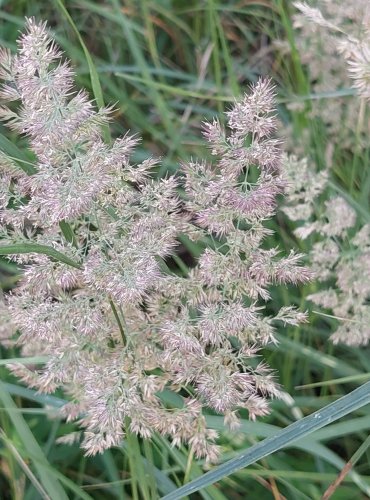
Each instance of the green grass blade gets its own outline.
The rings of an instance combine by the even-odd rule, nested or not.
[[[259,460],[314,432],[319,429],[369,403],[370,403],[370,381],[350,393],[320,410],[300,420],[295,422],[275,435],[253,446],[235,458],[225,463],[201,477],[180,488],[174,492],[164,497],[163,500],[177,500],[186,495],[193,493],[226,477],[240,469],[254,463]]]
[[[202,92],[195,90],[191,90],[173,85],[165,84],[160,82],[152,81],[148,79],[138,76],[134,75],[130,75],[126,73],[116,72],[115,76],[125,79],[132,82],[137,82],[147,86],[150,86],[156,89],[165,91],[176,96],[188,97],[191,98],[204,100],[210,97],[210,90]],[[234,98],[220,93],[218,94],[215,93],[216,89],[212,89],[212,100],[222,102],[233,102]]]
[[[152,460],[149,460],[141,455],[140,460],[142,464],[145,474],[148,475],[148,481],[150,481],[150,486],[152,490],[151,497],[149,498],[154,499],[158,497],[158,493],[159,491],[164,495],[176,490],[176,485],[172,480],[168,478],[167,474],[162,470],[154,466]],[[128,441],[127,440],[122,443],[122,449],[127,456],[130,453]],[[153,446],[153,443],[149,443],[148,441],[144,441],[144,446]],[[163,451],[158,446],[159,452]],[[158,492],[154,493],[155,488]]]
[[[367,416],[338,423],[318,431],[312,436],[305,438],[293,443],[292,447],[298,449],[315,457],[323,460],[340,470],[344,467],[345,461],[341,458],[328,447],[319,442],[321,440],[329,440],[335,438],[342,437],[354,433],[354,429],[358,432],[370,429],[370,420]],[[254,422],[242,419],[238,431],[248,436],[267,438],[275,436],[281,429],[277,426],[256,421]],[[208,426],[220,432],[224,430],[223,416],[207,416],[207,422]],[[359,476],[356,472],[351,471],[351,480],[366,494],[370,493],[369,486],[364,482],[363,477]]]
[[[40,494],[40,498],[48,500],[50,498],[49,496],[31,470],[14,445],[11,440],[7,438],[3,430],[0,428],[0,438],[15,458],[20,467],[26,475],[36,490]]]
[[[314,441],[328,440],[354,433],[354,429],[358,432],[370,430],[370,419],[366,414],[366,416],[355,418],[334,424],[324,429],[317,431],[314,436],[310,436],[310,438],[299,439],[296,443],[297,446],[302,444],[302,449],[306,449],[306,446]],[[275,436],[280,431],[284,430],[278,426],[256,421],[255,422],[243,419],[241,419],[238,431],[246,435],[267,438]],[[225,429],[222,416],[206,416],[207,425],[211,428],[221,432]]]
[[[102,91],[97,71],[94,64],[90,54],[72,18],[61,0],[57,0],[58,6],[67,20],[71,27],[75,33],[80,43],[84,53],[89,69],[92,87],[97,104],[100,107],[104,107],[104,100]]]
[[[140,446],[138,436],[129,430],[129,423],[126,426],[126,439],[127,446],[123,446],[129,458],[132,490],[132,495],[134,499],[144,498],[142,500],[150,500],[151,497],[150,492],[150,486],[148,482],[148,478],[143,465],[143,458],[141,454]],[[139,490],[141,494],[139,497]]]
[[[151,101],[157,109],[160,120],[169,138],[176,143],[179,139],[178,135],[174,126],[174,117],[166,101],[155,85],[156,83],[151,74],[149,69],[149,65],[142,47],[141,38],[138,37],[138,28],[127,16],[123,11],[120,4],[117,0],[111,0],[109,3],[113,8],[103,7],[97,4],[93,6],[91,3],[80,1],[79,4],[110,20],[119,25],[122,30],[127,47],[145,82],[145,86],[144,93],[148,95]],[[180,144],[178,144],[178,153],[183,152]]]
[[[90,54],[82,38],[76,25],[73,20],[68,11],[61,0],[57,0],[57,4],[59,8],[67,20],[77,37],[83,50],[89,69],[92,88],[97,105],[99,108],[103,108],[105,104],[104,101],[103,94],[97,70]],[[109,143],[110,139],[109,127],[107,126],[102,127],[104,140]]]
[[[68,497],[60,483],[50,472],[51,467],[30,429],[20,412],[10,411],[8,413],[9,418],[12,423],[23,446],[29,457],[33,462],[35,469],[43,487],[51,498],[57,500],[68,500]],[[12,410],[16,409],[17,407],[3,386],[2,382],[0,382],[0,400],[5,408]]]
[[[330,355],[317,350],[296,340],[292,340],[278,333],[277,338],[279,343],[277,347],[276,345],[267,346],[268,349],[273,351],[277,350],[280,352],[294,353],[298,357],[303,358],[312,362],[312,363],[321,367],[326,367],[331,369],[336,373],[345,376],[359,375],[361,372],[342,360]]]
[[[330,472],[312,472],[304,471],[282,470],[260,469],[262,470],[250,468],[252,469],[239,470],[236,474],[243,478],[247,478],[257,476],[264,477],[268,478],[273,477],[277,479],[285,478],[286,479],[290,479],[309,482],[307,481],[319,482],[330,481],[334,480],[338,476],[334,473]],[[370,485],[370,476],[362,476],[366,484]],[[349,477],[344,478],[344,482],[350,482],[353,480]]]
[[[0,134],[0,150],[7,154],[11,158],[19,162],[18,165],[26,174],[31,175],[36,173],[36,168],[29,162],[27,157],[19,148],[6,137],[2,134]]]
[[[27,388],[19,385],[6,382],[3,382],[2,384],[7,393],[12,395],[21,397],[37,403],[43,405],[49,406],[55,408],[60,408],[69,401],[50,395],[38,393],[36,390]]]
[[[72,480],[67,477],[55,469],[53,469],[52,474],[67,488],[72,492],[74,492],[76,496],[79,500],[91,500],[94,498],[89,495],[80,487]],[[53,496],[52,499],[53,500],[57,498],[56,496]]]
[[[323,381],[302,385],[296,387],[296,389],[305,389],[319,387],[339,385],[348,383],[353,382],[360,382],[367,381],[370,377],[370,373],[362,373],[364,374],[355,375],[334,379]]]
[[[177,464],[182,472],[185,472],[188,460],[187,454],[185,449],[178,449],[170,444],[168,440],[159,435],[158,440],[163,450],[166,448],[173,461]],[[200,496],[205,500],[228,500],[219,489],[212,485],[205,489],[200,492]],[[194,460],[190,469],[190,479],[195,479],[201,476],[203,472],[201,466]]]
[[[329,426],[328,428],[322,429],[315,433],[314,440],[327,440],[339,438],[353,433],[355,429],[356,432],[368,431],[370,428],[370,419],[368,415],[356,418],[355,418],[334,424]]]
[[[47,362],[49,358],[44,356],[34,356],[30,357],[14,358],[0,359],[0,366],[14,363],[27,364],[42,364]]]
[[[43,254],[49,256],[50,258],[68,265],[77,269],[81,269],[81,265],[60,252],[49,246],[30,243],[19,243],[21,244],[16,244],[0,246],[0,255],[25,254],[32,253]]]
[[[111,481],[111,486],[114,491],[115,496],[120,500],[125,500],[125,494],[123,490],[119,485],[120,477],[120,473],[118,465],[114,459],[111,451],[107,450],[102,455],[98,457],[101,462],[103,466],[103,469],[107,471],[107,474]]]
[[[71,243],[73,246],[77,248],[77,242],[75,236],[71,227],[68,222],[65,221],[65,220],[61,220],[59,224],[61,230],[67,242]]]

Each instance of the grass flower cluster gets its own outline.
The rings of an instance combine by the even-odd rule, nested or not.
[[[316,275],[316,280],[323,284],[322,289],[308,296],[309,300],[327,310],[339,320],[340,324],[338,328],[332,335],[332,340],[336,343],[340,342],[350,345],[358,345],[367,344],[370,339],[370,309],[368,301],[370,296],[370,252],[370,227],[368,223],[362,223],[349,203],[341,196],[329,197],[328,176],[326,171],[316,172],[307,160],[299,160],[295,157],[286,158],[286,173],[289,186],[283,211],[298,225],[294,233],[300,238],[305,239],[314,234],[319,234],[318,240],[313,244],[309,254],[312,268]],[[325,200],[323,208],[319,210],[319,199],[324,194]]]
[[[350,0],[344,3],[340,0],[327,0],[319,2],[293,2],[296,9],[294,16],[294,25],[297,32],[297,46],[303,64],[307,67],[309,78],[310,92],[320,97],[328,94],[334,97],[323,101],[319,98],[310,102],[310,119],[320,122],[320,131],[327,137],[330,149],[335,147],[348,150],[354,147],[358,141],[358,136],[361,135],[361,147],[366,147],[368,143],[369,130],[363,116],[365,112],[362,101],[350,95],[352,86],[364,97],[368,97],[369,85],[368,75],[370,59],[368,55],[369,37],[368,39],[369,7],[367,0]]]
[[[344,6],[339,6],[339,2],[333,1],[326,2],[326,12],[323,16],[321,9],[311,7],[305,3],[299,2],[295,2],[295,7],[300,10],[306,20],[306,23],[301,19],[300,23],[304,26],[308,21],[328,31],[325,34],[329,42],[327,46],[334,56],[335,53],[342,55],[347,64],[347,70],[350,77],[353,81],[353,87],[358,91],[360,96],[367,99],[370,97],[370,75],[369,77],[370,57],[369,50],[370,42],[368,26],[370,19],[369,15],[368,2],[359,0],[361,1],[349,2]],[[327,67],[322,69],[321,74],[328,76]],[[326,18],[326,13],[330,17]],[[316,74],[316,78],[320,75]]]
[[[340,326],[332,335],[333,342],[342,342],[349,345],[367,345],[370,339],[369,278],[370,267],[369,240],[369,225],[363,217],[358,217],[354,209],[342,195],[329,196],[329,176],[326,170],[319,172],[305,160],[299,161],[294,156],[286,160],[287,179],[290,187],[286,205],[283,209],[291,220],[304,222],[295,231],[298,236],[304,239],[315,233],[319,233],[322,238],[311,247],[310,254],[313,268],[316,272],[318,281],[325,284],[323,289],[309,296],[310,300],[328,310],[340,321]],[[355,115],[356,121],[363,119],[366,102],[369,98],[370,42],[368,26],[369,22],[368,2],[350,2],[344,7],[338,8],[337,2],[325,2],[325,11],[310,6],[305,3],[296,2],[295,6],[301,11],[299,25],[308,29],[312,25],[319,28],[328,42],[324,47],[331,47],[334,54],[340,55],[334,67],[345,70],[360,98],[356,102],[363,110]],[[318,210],[319,200],[323,196],[325,200],[323,210]],[[331,112],[337,124],[341,127],[343,123]],[[322,72],[329,76],[330,72]],[[353,127],[358,128],[354,122]]]
[[[300,264],[301,255],[294,252],[283,258],[277,248],[266,248],[265,241],[270,232],[263,223],[275,213],[277,196],[284,191],[281,145],[273,136],[277,126],[273,87],[269,80],[261,80],[226,113],[226,129],[216,120],[204,124],[204,133],[215,162],[192,161],[182,165],[178,175],[157,179],[152,174],[157,161],[150,158],[134,166],[130,159],[138,140],[128,134],[108,143],[103,140],[102,129],[109,123],[111,108],[96,110],[85,91],[74,92],[73,70],[48,33],[46,26],[29,19],[26,32],[20,37],[16,56],[3,48],[1,55],[2,99],[10,104],[1,108],[1,117],[11,129],[27,138],[35,161],[22,165],[3,153],[1,157],[1,246],[36,244],[27,254],[14,252],[12,258],[25,269],[19,285],[6,297],[7,311],[20,334],[17,340],[23,355],[44,355],[49,359],[42,370],[15,364],[11,370],[29,386],[50,394],[61,386],[71,401],[60,410],[68,420],[78,419],[84,431],[81,445],[90,456],[120,443],[127,429],[148,439],[155,431],[170,437],[174,444],[188,443],[198,457],[217,460],[216,431],[207,428],[202,409],[206,407],[224,415],[226,424],[233,428],[238,425],[237,409],[247,409],[251,419],[268,413],[268,398],[281,395],[270,368],[256,356],[261,347],[275,341],[275,324],[296,325],[307,320],[305,314],[288,305],[272,316],[263,312],[271,284],[306,283],[312,273]],[[205,249],[187,274],[173,263],[179,260],[177,251],[183,239],[203,242]],[[167,389],[182,395],[183,407],[172,408],[165,404],[163,394]],[[36,248],[50,248],[65,257],[59,260]],[[185,194],[179,198],[179,186]]]
[[[369,116],[370,76],[369,0],[324,0],[251,2],[112,0],[87,0],[44,2],[3,1],[0,32],[0,143],[0,496],[9,499],[159,500],[251,498],[370,498],[369,451],[370,407],[370,175]]]

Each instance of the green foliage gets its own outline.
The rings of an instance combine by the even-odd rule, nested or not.
[[[222,418],[209,414],[209,425],[221,432],[222,465],[205,475],[206,467],[189,455],[185,448],[175,449],[158,436],[149,445],[131,435],[120,447],[93,458],[85,458],[77,445],[57,444],[57,437],[78,429],[54,415],[68,395],[40,395],[12,378],[4,365],[19,359],[16,350],[2,348],[0,398],[0,488],[5,498],[35,500],[39,498],[152,499],[163,497],[176,498],[197,490],[190,498],[218,499],[235,498],[279,498],[279,493],[288,498],[319,499],[340,471],[366,440],[370,427],[369,383],[355,389],[368,378],[370,369],[369,348],[334,346],[328,340],[338,320],[311,312],[309,325],[298,330],[292,327],[287,335],[279,337],[280,344],[267,352],[269,363],[278,371],[282,388],[292,396],[284,402],[273,402],[273,414],[258,422],[249,422],[243,416],[242,427],[237,432],[223,431]],[[150,151],[164,159],[158,177],[174,171],[181,160],[205,153],[198,139],[200,122],[219,111],[260,74],[270,74],[278,84],[281,117],[302,151],[323,166],[328,136],[319,120],[310,120],[310,105],[319,99],[323,106],[337,98],[355,99],[352,89],[340,89],[316,94],[311,92],[306,69],[301,61],[292,27],[290,1],[253,2],[178,0],[108,0],[101,2],[82,0],[52,2],[17,0],[4,0],[1,4],[0,45],[13,48],[25,15],[48,20],[61,46],[77,68],[78,82],[90,90],[97,103],[116,103],[113,130],[116,136],[129,129],[144,137],[135,159],[141,161]],[[334,143],[332,154],[334,165],[330,187],[333,193],[342,193],[362,221],[369,221],[370,188],[369,150],[365,147],[354,151]],[[367,448],[334,495],[335,499],[362,498],[370,492],[369,452]],[[277,308],[292,303],[305,307],[305,296],[320,290],[315,282],[300,293],[291,288],[276,287],[273,297]],[[293,240],[306,253],[314,241],[297,242],[292,232],[293,226],[279,214],[273,223],[278,235],[270,243],[289,248]],[[32,174],[32,159],[25,154],[22,140],[15,142],[0,134],[0,148],[15,160],[28,174]],[[5,247],[0,245],[0,255],[40,251],[56,260],[78,268],[79,264],[52,248],[39,245]],[[0,262],[0,282],[5,289],[16,277],[16,269],[3,258]],[[274,52],[270,41],[280,38],[288,41],[290,52],[286,58]],[[60,226],[66,240],[73,244],[73,233],[66,222]],[[200,249],[184,243],[184,255],[196,256]],[[178,401],[168,399],[167,404],[176,408]],[[344,401],[346,410],[336,413]],[[33,358],[34,364],[47,361]],[[303,104],[288,109],[287,104]],[[302,134],[309,135],[303,145]]]

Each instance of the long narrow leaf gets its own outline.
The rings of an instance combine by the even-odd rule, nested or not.
[[[99,78],[99,76],[92,58],[87,47],[84,42],[82,37],[77,27],[65,6],[61,0],[57,0],[57,4],[60,9],[75,33],[79,41],[84,53],[89,69],[92,88],[97,105],[100,109],[104,107],[104,101],[103,94]],[[110,134],[108,126],[103,126],[103,134],[105,142],[110,143]]]
[[[329,424],[367,404],[370,403],[370,381],[335,402],[328,405],[322,409],[300,420],[295,422],[275,435],[253,446],[235,458],[207,473],[200,478],[195,480],[164,497],[163,500],[177,500],[197,491],[220,480],[236,471],[253,463],[275,452]]]
[[[42,364],[47,362],[49,358],[45,356],[32,356],[32,357],[10,358],[4,359],[0,359],[0,366],[10,364],[16,363],[21,364]]]
[[[62,1],[63,0],[57,0],[57,4],[60,9],[75,33],[80,43],[84,53],[89,69],[92,87],[97,104],[100,107],[104,107],[104,100],[102,90],[100,84],[99,77],[92,59],[90,54],[73,20]]]
[[[42,254],[46,255],[55,260],[66,264],[77,269],[81,269],[81,265],[60,252],[49,246],[30,243],[23,243],[19,244],[5,245],[0,245],[0,255],[24,254],[33,253]]]
[[[32,461],[35,469],[43,487],[46,491],[51,499],[69,500],[63,488],[57,479],[50,472],[50,465],[31,431],[23,417],[19,412],[9,411],[7,412],[9,417],[25,450]],[[6,410],[16,409],[17,407],[3,386],[2,382],[0,382],[0,400]]]
[[[2,382],[2,386],[7,392],[9,394],[13,396],[18,396],[43,405],[49,406],[53,408],[59,408],[68,403],[68,401],[51,395],[45,394],[40,394],[34,389],[27,388],[20,385],[10,383],[6,382]]]
[[[77,248],[77,242],[75,236],[71,227],[67,221],[63,220],[59,222],[59,224],[60,228],[67,242],[71,243],[73,246]]]
[[[4,152],[11,157],[18,160],[18,164],[21,169],[30,176],[36,172],[36,168],[29,162],[27,157],[22,150],[21,150],[13,143],[6,137],[2,134],[0,134],[0,150]]]
[[[5,434],[1,428],[0,433],[0,438],[4,443],[10,451],[18,463],[20,467],[26,475],[43,500],[48,500],[49,496],[41,484],[31,470],[26,462],[22,457],[10,439],[7,438]]]

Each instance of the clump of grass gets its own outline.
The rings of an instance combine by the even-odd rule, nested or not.
[[[327,189],[312,206],[311,221],[319,214],[327,199],[340,195],[355,209],[358,222],[352,233],[367,220],[369,183],[368,157],[363,104],[357,121],[348,119],[354,106],[340,96],[354,92],[346,79],[335,88],[329,85],[308,95],[312,81],[303,64],[306,51],[297,51],[302,45],[302,34],[292,28],[288,3],[280,0],[264,5],[209,2],[168,3],[165,8],[158,2],[119,3],[112,0],[101,4],[79,0],[69,7],[72,18],[67,19],[65,8],[56,15],[48,3],[14,1],[3,5],[2,44],[13,49],[16,31],[24,25],[24,14],[50,20],[60,44],[74,63],[78,85],[86,87],[98,99],[97,80],[99,75],[106,102],[116,102],[115,119],[111,124],[114,137],[122,133],[121,127],[142,133],[144,139],[132,152],[137,164],[147,158],[149,150],[162,156],[162,164],[154,167],[151,175],[163,176],[178,169],[178,159],[204,155],[198,127],[205,118],[210,119],[216,106],[220,109],[261,73],[267,72],[276,76],[284,101],[303,101],[287,110],[279,105],[279,113],[285,121],[285,134],[292,132],[295,152],[309,154],[310,173],[316,175],[313,165],[332,165]],[[4,379],[11,382],[1,386],[1,398],[4,408],[0,415],[1,425],[7,435],[2,441],[1,482],[13,498],[44,494],[52,498],[63,493],[55,483],[47,481],[47,476],[56,478],[78,498],[123,498],[127,493],[134,498],[155,498],[172,492],[185,480],[192,480],[204,473],[203,464],[187,454],[186,447],[171,448],[166,439],[155,436],[149,446],[130,433],[122,445],[94,458],[83,458],[76,443],[69,446],[56,445],[56,437],[78,430],[73,424],[49,418],[51,405],[57,409],[67,401],[57,398],[22,387],[1,367]],[[270,365],[279,371],[282,387],[287,388],[295,400],[274,401],[274,411],[262,421],[248,422],[246,412],[241,410],[239,431],[224,433],[223,416],[205,414],[208,426],[219,431],[223,459],[247,448],[258,439],[278,434],[281,428],[308,413],[321,408],[365,379],[370,367],[364,349],[328,344],[327,339],[338,326],[338,319],[312,313],[310,324],[296,328],[284,327],[285,334],[275,333],[280,345],[267,344],[264,354]],[[354,413],[346,420],[318,431],[312,428],[308,439],[290,449],[279,451],[228,477],[221,470],[217,486],[208,486],[199,493],[205,498],[229,498],[230,489],[255,499],[264,495],[319,498],[335,480],[338,470],[348,471],[346,463],[366,439],[368,428],[368,408],[349,404],[348,411]],[[292,234],[297,222],[290,224],[279,215],[268,224],[276,232],[264,241],[271,247],[284,246],[287,250],[298,243],[309,254],[315,236],[300,241]],[[186,276],[208,242],[182,239],[168,265],[179,275]],[[348,498],[368,493],[366,456],[356,465],[356,470],[345,476],[339,493]],[[11,142],[0,135],[1,147],[25,170],[32,170],[35,160],[26,148],[24,139],[8,132]],[[271,290],[273,300],[268,304],[268,314],[275,315],[281,306],[301,303],[302,299],[294,288],[282,286]],[[76,264],[74,258],[44,244],[25,247],[23,242],[22,252],[43,252],[56,264],[60,258],[65,265]],[[15,266],[0,260],[0,281],[8,290],[16,282]],[[290,51],[279,57],[271,44],[276,37],[289,40]],[[60,226],[64,244],[76,241],[73,229],[63,222]],[[10,344],[0,365],[13,360],[19,363],[19,354]],[[351,5],[339,4],[333,22],[346,17]],[[161,396],[167,407],[182,404],[166,390]],[[43,449],[45,459],[32,447],[30,429]],[[262,456],[259,450],[252,449],[243,463],[252,462]],[[331,45],[325,44],[318,52],[315,48],[309,61],[316,61]],[[334,128],[340,123],[351,123],[351,134],[345,126],[339,128],[340,139],[330,131]],[[346,31],[354,33],[356,21],[346,18]],[[336,72],[345,75],[345,65],[336,57]],[[34,369],[46,359],[27,357]],[[324,285],[316,282],[309,293],[325,290]],[[284,433],[278,447],[268,448],[268,454],[288,442]],[[335,407],[328,412],[330,420],[340,415]],[[3,337],[9,338],[9,328],[5,324],[1,331]],[[84,52],[76,35],[77,28],[85,44]],[[310,111],[315,108],[322,118],[311,118]],[[16,398],[17,407],[12,405],[9,394]],[[317,44],[313,35],[309,49]],[[340,109],[340,114],[332,113],[328,109]],[[231,464],[228,473],[236,468]],[[345,239],[339,245],[348,245]]]

